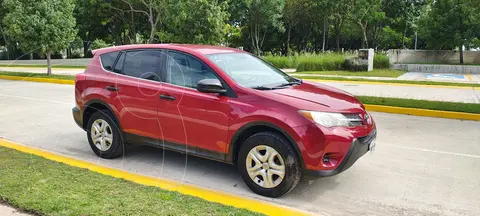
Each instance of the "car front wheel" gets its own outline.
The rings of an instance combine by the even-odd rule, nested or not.
[[[291,191],[301,179],[301,175],[300,162],[293,148],[288,140],[282,135],[272,132],[262,132],[253,135],[244,142],[239,152],[237,163],[239,171],[243,179],[249,188],[256,193],[264,196],[273,197],[278,197]]]

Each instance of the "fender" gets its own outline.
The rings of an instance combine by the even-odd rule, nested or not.
[[[238,139],[239,139],[241,134],[248,129],[252,127],[259,126],[264,126],[272,128],[278,131],[288,139],[294,148],[297,155],[301,162],[303,168],[305,166],[301,152],[297,144],[290,134],[282,128],[276,125],[269,122],[259,121],[255,121],[257,122],[251,122],[244,125],[235,133],[230,142],[229,148],[228,152],[226,156],[226,162],[229,163],[233,164],[236,156],[235,155],[235,144]]]

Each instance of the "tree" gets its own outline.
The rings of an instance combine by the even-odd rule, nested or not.
[[[76,29],[78,29],[78,34],[83,41],[84,56],[87,57],[91,44],[97,39],[103,39],[109,35],[109,30],[107,26],[112,20],[112,12],[115,12],[111,8],[108,2],[101,0],[77,0],[74,12],[74,16],[76,20]]]
[[[385,12],[387,17],[393,20],[393,24],[397,25],[397,26],[402,28],[402,48],[405,48],[405,40],[408,28],[415,26],[415,21],[417,17],[419,17],[422,10],[424,6],[428,4],[429,0],[383,0],[383,9]]]
[[[341,30],[343,26],[347,20],[347,16],[351,13],[352,7],[354,1],[352,0],[337,0],[332,6],[332,17],[334,25],[334,30],[336,37],[336,49],[338,53],[340,50],[340,44]]]
[[[369,24],[377,22],[381,20],[385,17],[385,13],[381,9],[381,0],[358,0],[354,2],[352,13],[350,14],[351,18],[360,28],[362,32],[362,48],[369,48],[368,38],[367,34],[367,30],[369,26]]]
[[[427,39],[427,47],[435,49],[453,49],[458,46],[460,53],[460,63],[464,64],[463,55],[464,46],[469,46],[479,37],[478,33],[480,29],[480,21],[478,13],[480,6],[477,0],[438,0],[431,4],[431,9],[425,15],[420,22],[421,28],[420,34]]]
[[[286,50],[286,54],[290,56],[290,41],[292,28],[294,28],[300,21],[302,16],[306,14],[307,11],[305,9],[309,6],[302,4],[305,3],[301,0],[286,0],[285,5],[283,10],[283,14],[284,22],[287,30]]]
[[[168,9],[173,15],[167,18],[165,28],[159,33],[164,35],[164,40],[179,43],[211,44],[219,44],[225,40],[225,24],[229,15],[227,11],[227,2],[220,2],[213,0],[179,0],[174,4],[169,4]]]
[[[261,52],[267,31],[271,28],[277,29],[281,31],[284,30],[282,21],[281,20],[282,16],[282,12],[284,5],[284,0],[250,0],[247,5],[248,21],[248,27],[252,45],[254,51],[258,56]]]
[[[139,13],[146,16],[150,28],[149,35],[148,43],[153,43],[157,34],[157,30],[159,26],[164,20],[168,16],[166,16],[168,5],[172,3],[166,0],[122,0],[122,2],[128,5],[127,10],[123,10],[125,12]],[[113,7],[117,10],[122,11],[121,8]]]
[[[4,19],[5,27],[8,34],[14,38],[18,42],[20,47],[25,51],[29,51],[40,50],[46,54],[48,67],[47,74],[51,75],[51,53],[55,51],[60,51],[66,48],[75,38],[76,33],[75,26],[75,20],[73,16],[73,11],[75,6],[73,0],[4,0],[3,6],[9,10]]]

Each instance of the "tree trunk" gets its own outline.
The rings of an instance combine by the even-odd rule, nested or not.
[[[402,48],[405,49],[405,37],[407,29],[407,25],[405,21],[405,23],[404,28],[402,32]]]
[[[461,44],[460,47],[460,64],[464,64],[464,55],[463,48],[463,44]]]
[[[7,60],[10,60],[10,50],[8,49],[9,47],[9,45],[5,34],[1,25],[1,22],[0,24],[0,31],[2,34],[3,40],[4,38],[5,47],[7,47]]]
[[[324,16],[323,31],[323,37],[322,48],[322,52],[325,52],[326,38],[326,29],[327,23],[326,16]]]
[[[47,61],[48,68],[47,71],[47,75],[51,75],[52,73],[51,57],[51,51],[49,50],[48,49],[46,53]]]
[[[287,37],[287,41],[286,46],[287,44],[286,49],[286,55],[289,56],[290,56],[290,45],[291,29],[293,28],[289,27],[288,30]]]
[[[84,57],[87,57],[88,55],[88,51],[90,47],[90,42],[88,41],[83,41],[84,55]]]
[[[359,23],[361,22],[358,23],[361,28],[363,36],[362,41],[362,49],[368,48],[369,47],[368,44],[368,40],[366,30],[366,25],[363,25],[363,23]]]

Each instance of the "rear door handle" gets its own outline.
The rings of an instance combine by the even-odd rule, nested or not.
[[[172,101],[176,99],[174,96],[168,95],[162,95],[164,94],[160,95],[160,99]]]
[[[118,87],[112,86],[107,86],[106,89],[110,91],[118,91],[119,90]]]

